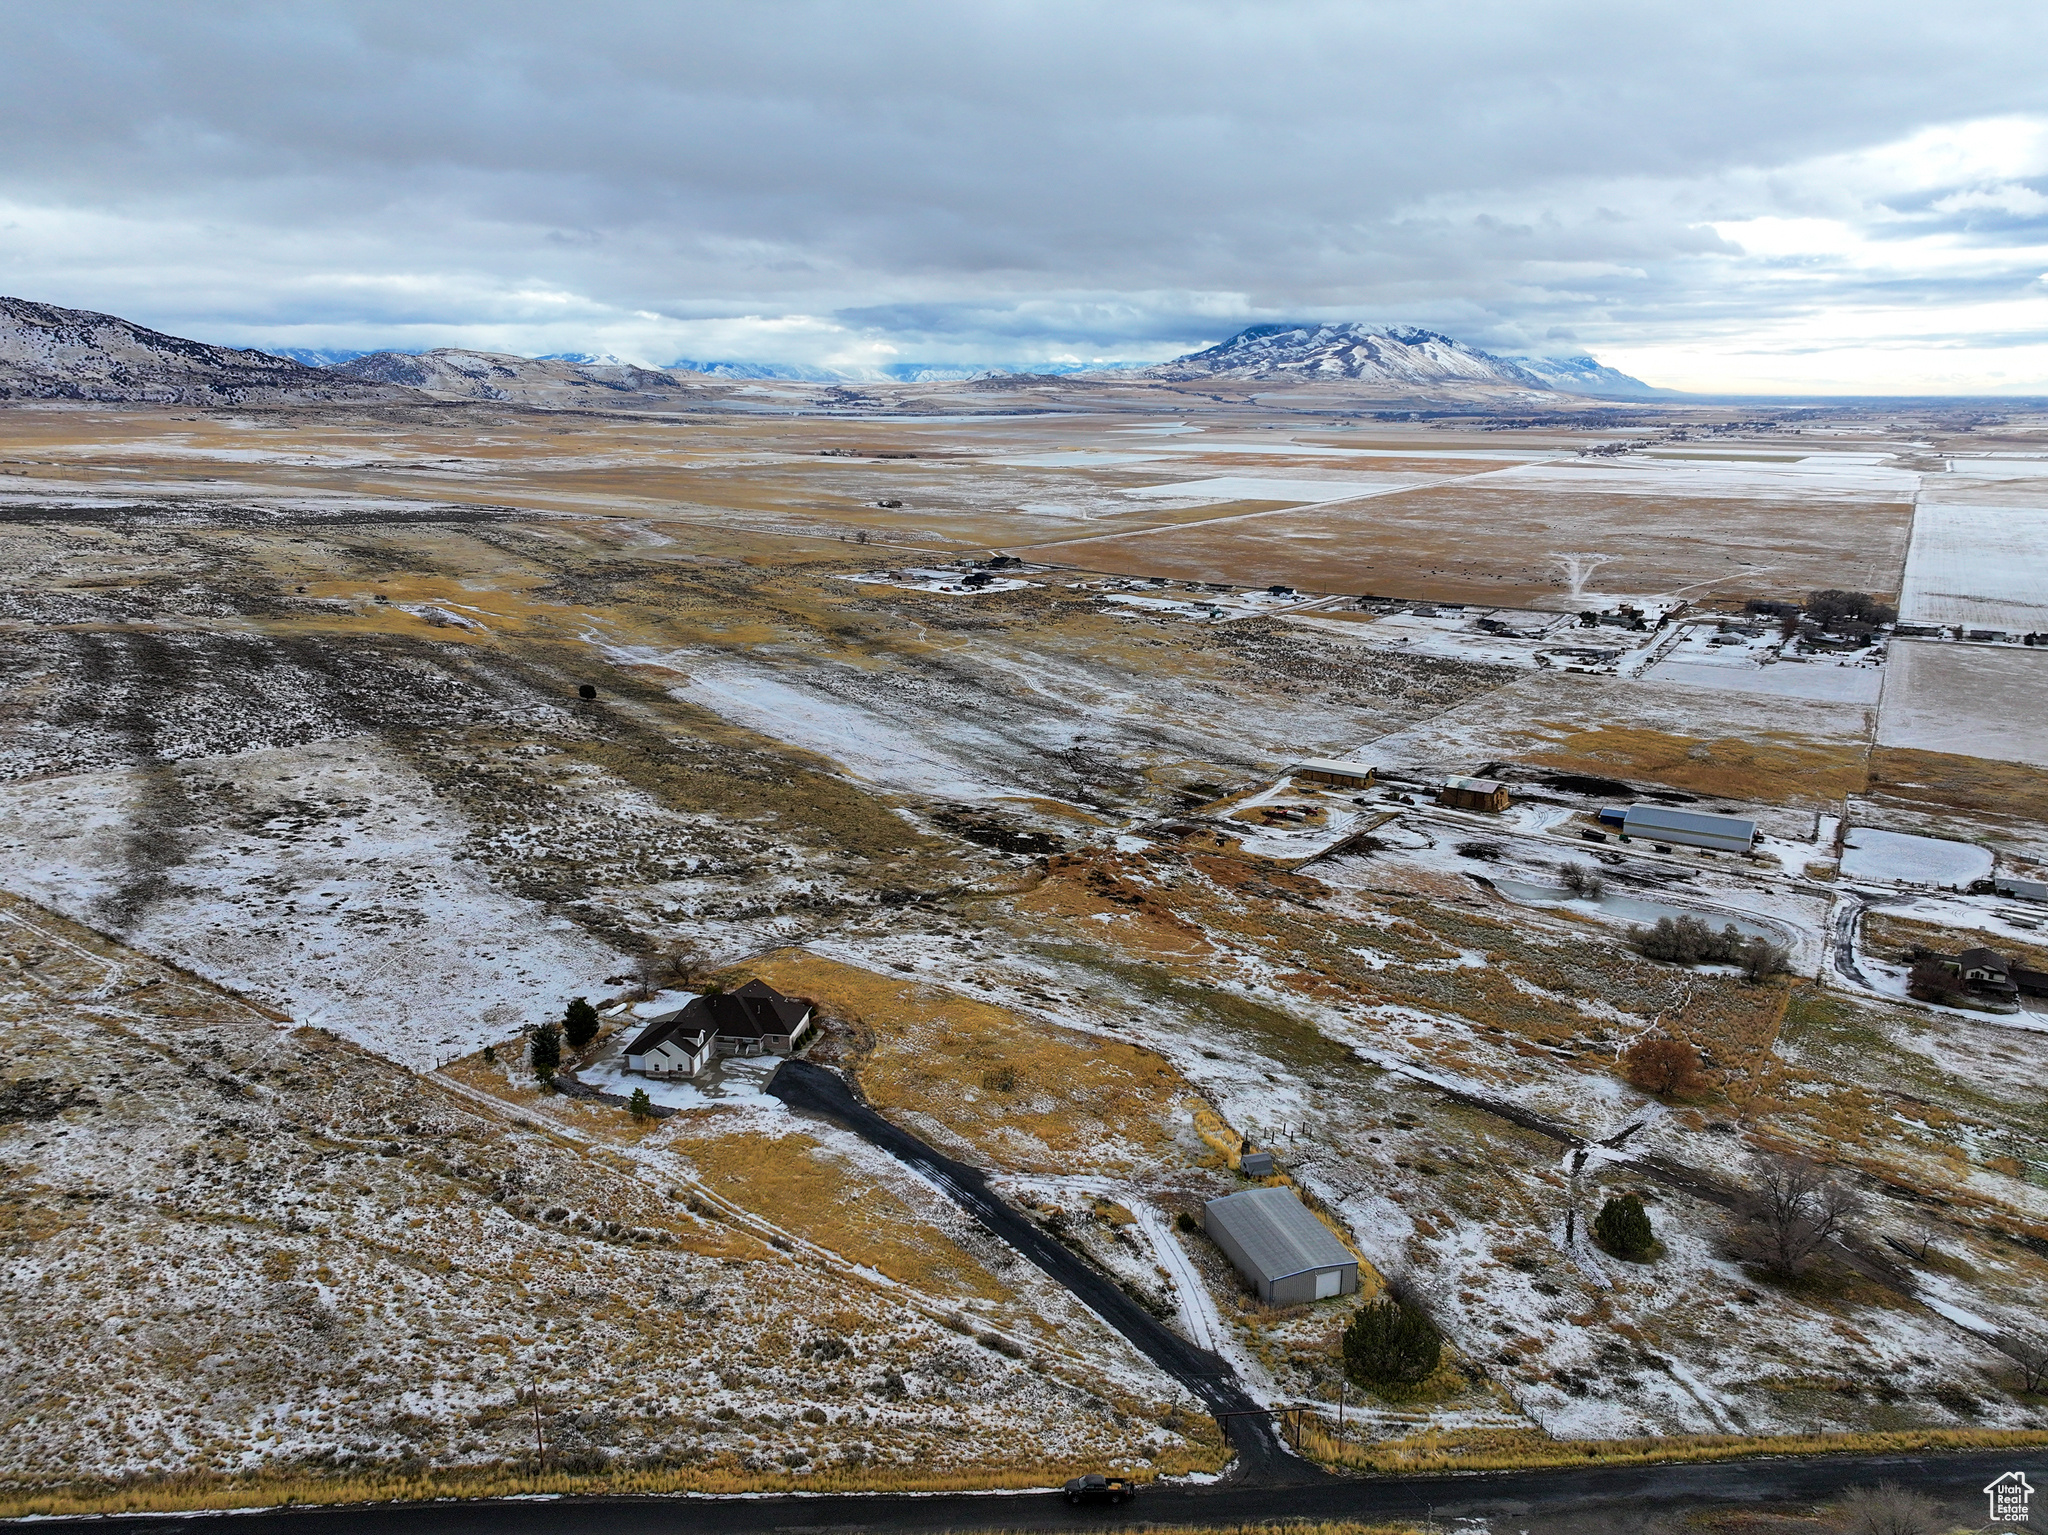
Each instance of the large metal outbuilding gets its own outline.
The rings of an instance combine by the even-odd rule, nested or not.
[[[1205,1229],[1268,1303],[1291,1305],[1353,1293],[1358,1289],[1357,1260],[1301,1202],[1291,1188],[1266,1186],[1210,1201],[1204,1207]]]
[[[1634,804],[1625,811],[1622,828],[1624,835],[1712,850],[1747,854],[1752,850],[1757,834],[1756,822],[1748,819],[1686,811],[1656,805]]]

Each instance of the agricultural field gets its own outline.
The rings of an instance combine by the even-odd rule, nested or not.
[[[1714,645],[1746,601],[1830,588],[2006,601],[1968,547],[1976,506],[2024,507],[2030,479],[1940,469],[1954,438],[1982,454],[2028,452],[2039,423],[1954,433],[1943,419],[1744,420],[1673,406],[1651,421],[1380,420],[1346,399],[995,382],[839,399],[770,384],[707,407],[643,414],[475,406],[239,412],[15,408],[0,416],[0,913],[7,1289],[48,1325],[10,1333],[0,1473],[36,1485],[199,1473],[524,1475],[537,1413],[562,1473],[633,1472],[672,1490],[1035,1485],[1100,1465],[1147,1477],[1216,1473],[1231,1453],[1198,1401],[1101,1318],[889,1153],[767,1091],[773,1061],[725,1061],[694,1084],[649,1084],[656,1116],[543,1088],[525,1062],[533,1030],[587,997],[605,1022],[569,1069],[623,1097],[625,1042],[650,1014],[755,977],[816,1005],[814,1058],[1233,1373],[1255,1400],[1345,1413],[1340,1459],[1426,1435],[1431,1446],[2041,1429],[2048,1403],[2025,1379],[2048,1275],[2048,1028],[1905,999],[1896,954],[1915,931],[2022,943],[2048,915],[1969,885],[2048,866],[2048,745],[2031,744],[2034,650],[1925,640],[1785,659],[1776,633]],[[1361,1294],[1289,1309],[1259,1302],[1200,1224],[1256,1148],[1361,1262]],[[1767,1262],[1752,1194],[1774,1155],[1811,1158],[1857,1197],[1842,1239],[1794,1265]],[[1425,1381],[1347,1379],[1339,1341],[1357,1309],[1392,1291],[1428,1312],[1445,1348]],[[1599,812],[1644,801],[1755,820],[1753,857],[1619,839]],[[1664,920],[1761,943],[1770,962],[1657,960],[1638,932]],[[1588,1236],[1596,1212],[1625,1193],[1644,1201],[1656,1246],[1624,1257]],[[1497,814],[1435,804],[1442,775],[1500,777],[1515,803]],[[1375,766],[1371,787],[1330,790],[1286,771],[1307,756]],[[1692,1067],[1657,1086],[1633,1052],[1671,1042]],[[1923,484],[1969,478],[1978,501],[1926,500]]]

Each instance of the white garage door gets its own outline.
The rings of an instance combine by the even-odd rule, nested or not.
[[[1315,1298],[1320,1299],[1335,1297],[1340,1293],[1342,1284],[1342,1270],[1329,1270],[1317,1273],[1316,1278]]]

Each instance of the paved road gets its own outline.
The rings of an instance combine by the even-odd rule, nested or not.
[[[1327,1478],[1299,1485],[1147,1489],[1125,1509],[1069,1509],[1057,1495],[890,1495],[795,1498],[609,1498],[460,1502],[268,1511],[232,1515],[228,1535],[697,1535],[783,1532],[787,1535],[859,1535],[863,1532],[928,1535],[951,1531],[1108,1529],[1139,1523],[1212,1527],[1281,1520],[1484,1518],[1496,1535],[1528,1528],[1555,1531],[1616,1528],[1604,1515],[1627,1514],[1627,1528],[1644,1515],[1717,1505],[1808,1504],[1835,1499],[1847,1487],[1894,1480],[1967,1513],[1984,1506],[1979,1490],[2005,1471],[2022,1470],[2037,1487],[2048,1482],[2048,1450],[2014,1452],[1756,1459],[1712,1464],[1394,1478]],[[122,1519],[122,1535],[193,1535],[194,1516]],[[93,1521],[37,1521],[36,1535],[83,1532]]]
[[[1175,1334],[1136,1303],[1103,1274],[1043,1232],[989,1189],[981,1171],[948,1158],[859,1101],[840,1075],[793,1057],[777,1069],[766,1090],[793,1108],[819,1114],[847,1128],[930,1179],[983,1226],[1057,1281],[1218,1414],[1238,1414],[1221,1420],[1248,1482],[1267,1483],[1321,1478],[1323,1472],[1285,1450],[1272,1422],[1243,1388],[1228,1363]]]

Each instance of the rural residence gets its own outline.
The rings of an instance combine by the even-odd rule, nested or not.
[[[697,997],[682,1008],[656,1017],[626,1047],[626,1067],[629,1072],[658,1077],[694,1077],[719,1056],[788,1055],[812,1027],[813,1005],[806,1000],[788,997],[756,978],[733,991]]]

